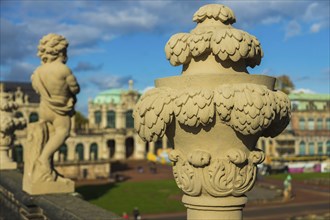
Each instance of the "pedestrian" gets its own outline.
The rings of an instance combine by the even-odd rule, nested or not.
[[[133,211],[134,220],[141,220],[140,212],[139,211],[138,207],[135,207]]]
[[[290,174],[289,173],[283,183],[284,187],[284,189],[283,193],[284,199],[283,197],[284,201],[287,201],[291,199],[292,195],[292,186],[291,182],[292,178]]]
[[[127,213],[125,212],[123,212],[122,218],[125,219],[129,219],[129,217]]]

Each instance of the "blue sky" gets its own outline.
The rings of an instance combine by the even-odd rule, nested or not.
[[[57,33],[66,37],[70,41],[68,66],[72,69],[81,86],[81,92],[78,97],[77,109],[87,114],[87,99],[93,98],[102,90],[113,88],[128,88],[128,79],[133,79],[135,89],[142,91],[147,88],[153,86],[154,80],[158,78],[179,75],[182,67],[173,67],[166,59],[164,51],[165,44],[172,35],[179,32],[188,32],[195,27],[192,17],[195,11],[203,5],[210,3],[219,3],[229,6],[235,13],[237,22],[234,26],[256,36],[261,43],[265,55],[260,66],[248,70],[252,74],[264,74],[274,76],[285,74],[290,76],[297,89],[307,89],[317,93],[330,93],[329,44],[329,1],[325,0],[315,1],[291,1],[287,0],[283,1],[173,1],[168,0],[156,1],[44,1],[29,1],[1,0],[0,28],[1,46],[0,80],[13,81],[28,81],[34,69],[39,65],[40,61],[36,55],[38,42],[42,36],[51,33]]]

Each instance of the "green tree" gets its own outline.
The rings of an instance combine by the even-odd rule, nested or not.
[[[285,75],[280,75],[282,76],[278,76],[276,81],[275,88],[282,91],[287,94],[288,94],[293,90],[294,90],[295,87],[289,76]]]

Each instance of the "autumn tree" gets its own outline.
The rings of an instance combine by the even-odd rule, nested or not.
[[[282,91],[287,94],[288,94],[293,90],[294,90],[295,87],[289,76],[285,75],[280,75],[282,76],[278,76],[276,81],[275,88],[277,88],[277,89]]]
[[[76,110],[75,117],[75,126],[76,130],[80,130],[84,129],[85,125],[88,124],[88,120],[81,112],[77,111]]]

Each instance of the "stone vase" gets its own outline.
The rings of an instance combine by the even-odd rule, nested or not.
[[[286,95],[279,91],[274,91],[275,79],[264,75],[249,75],[246,67],[258,65],[263,55],[260,44],[256,38],[243,31],[235,29],[230,25],[235,21],[234,13],[227,7],[222,5],[205,5],[194,14],[194,20],[198,23],[196,28],[189,33],[180,33],[172,36],[165,47],[166,55],[172,65],[183,65],[182,75],[155,80],[156,88],[149,90],[141,97],[134,111],[135,127],[141,137],[147,141],[156,141],[165,134],[174,147],[169,156],[173,164],[173,172],[175,180],[178,186],[184,193],[182,200],[187,209],[188,219],[242,219],[242,210],[247,200],[245,193],[253,187],[256,177],[256,165],[264,161],[264,153],[255,147],[260,136],[276,136],[287,126],[290,116],[290,104]]]

